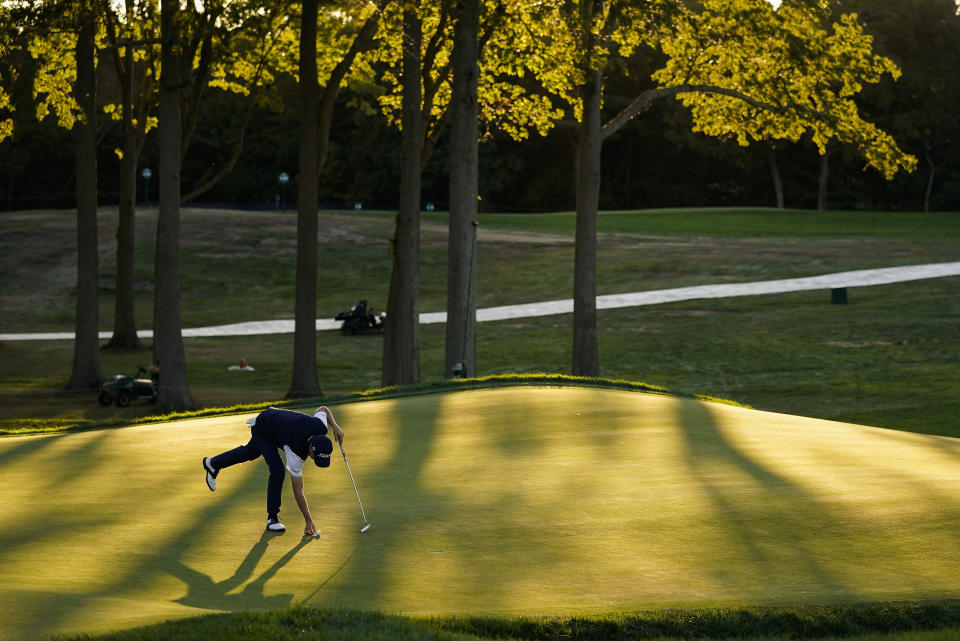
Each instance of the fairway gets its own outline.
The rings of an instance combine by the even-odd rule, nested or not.
[[[306,492],[321,536],[302,538],[302,522],[286,482],[281,515],[289,530],[283,535],[264,534],[266,469],[261,461],[223,470],[215,494],[204,485],[200,459],[246,442],[248,414],[64,434],[0,439],[0,610],[5,614],[0,639],[34,638],[55,632],[115,629],[215,611],[270,608],[302,603],[412,614],[566,615],[732,604],[796,604],[955,597],[960,589],[960,440],[788,416],[663,395],[586,388],[522,387],[425,395],[333,407],[346,433],[345,447],[372,530],[362,535],[359,507],[339,452],[327,471],[311,466],[305,471]]]

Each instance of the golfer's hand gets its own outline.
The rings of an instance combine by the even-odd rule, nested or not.
[[[333,429],[334,435],[339,444],[343,445],[342,444],[344,436],[344,431],[338,426],[334,426]]]
[[[315,525],[312,521],[307,521],[304,530],[304,534],[309,536],[313,536],[317,535],[317,529]]]

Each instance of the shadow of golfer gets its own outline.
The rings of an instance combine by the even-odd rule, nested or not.
[[[264,555],[272,539],[277,538],[277,534],[265,531],[247,554],[232,576],[222,581],[216,582],[210,577],[177,561],[168,569],[169,573],[187,584],[187,594],[175,601],[187,606],[204,609],[236,611],[253,607],[271,609],[289,606],[293,598],[293,594],[264,595],[265,584],[282,568],[290,562],[299,551],[315,538],[304,535],[298,543],[252,581],[246,584],[239,593],[230,594],[253,576],[254,571]]]

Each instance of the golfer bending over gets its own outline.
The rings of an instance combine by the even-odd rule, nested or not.
[[[203,464],[206,474],[206,482],[211,492],[216,490],[216,479],[220,470],[233,465],[263,457],[269,469],[269,477],[267,491],[267,531],[282,532],[287,528],[279,521],[282,488],[285,475],[284,465],[278,451],[279,447],[285,451],[286,469],[290,471],[292,487],[297,504],[305,520],[304,535],[318,534],[303,492],[302,468],[308,457],[312,457],[318,467],[329,467],[332,443],[326,435],[330,426],[338,443],[342,444],[344,433],[327,407],[320,406],[312,416],[293,411],[275,408],[266,409],[255,418],[247,421],[251,428],[251,438],[248,443],[213,457],[203,457]]]

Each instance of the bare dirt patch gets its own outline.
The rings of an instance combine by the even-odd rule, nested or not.
[[[570,236],[525,232],[512,232],[488,229],[481,226],[478,230],[478,242],[498,242],[545,245],[574,245],[574,238]],[[442,225],[421,223],[421,231],[440,235],[445,238],[448,234],[448,228]]]

